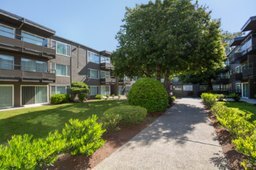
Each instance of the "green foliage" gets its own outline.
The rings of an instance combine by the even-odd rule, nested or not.
[[[174,96],[169,95],[168,98],[169,105],[173,104],[173,103],[176,99],[176,97]]]
[[[145,120],[147,114],[147,110],[145,108],[138,106],[133,106],[127,105],[125,106],[117,106],[109,109],[104,112],[104,117],[106,116],[110,118],[115,120],[117,122],[116,124],[120,123],[118,122],[119,120],[121,124],[126,125],[133,124],[137,124]],[[115,116],[115,115],[119,115],[120,116]]]
[[[146,108],[148,112],[160,112],[165,111],[168,105],[168,95],[165,89],[162,84],[158,81],[154,79],[148,78],[141,78],[133,84],[128,94],[128,103],[132,105],[142,106],[142,107]]]
[[[87,95],[83,93],[79,93],[81,94],[78,94],[79,101],[82,102],[85,100],[86,96]]]
[[[202,99],[204,104],[205,104],[207,108],[211,108],[217,101],[218,97],[218,95],[210,93],[202,93],[201,96]]]
[[[221,103],[216,103],[212,108],[211,110],[214,115],[216,115],[218,121],[231,133],[233,138],[233,142],[237,150],[242,153],[248,156],[250,160],[244,161],[243,166],[245,167],[249,167],[253,165],[256,166],[256,161],[255,163],[256,157],[256,121],[254,121],[254,123],[250,122],[251,118],[253,114],[249,112],[245,112],[234,108],[229,108],[225,106]]]
[[[106,131],[102,129],[102,124],[97,123],[97,119],[98,119],[96,115],[93,115],[92,117],[83,121],[79,121],[78,119],[72,119],[67,123],[62,131],[63,137],[67,140],[67,144],[69,149],[70,150],[72,155],[83,154],[89,156],[91,155],[99,148],[104,144],[104,140],[102,138],[103,133]]]
[[[71,89],[70,89],[73,94],[78,94],[83,93],[87,94],[89,92],[89,88],[87,84],[83,82],[73,82],[71,85]]]
[[[228,95],[228,97],[233,99],[234,101],[239,102],[241,98],[239,94],[235,93],[232,93]]]
[[[101,120],[101,121],[103,124],[103,128],[106,129],[108,130],[106,131],[111,131],[116,130],[118,126],[120,123],[121,119],[122,119],[120,114],[118,114],[110,112],[105,112],[102,117]]]
[[[103,99],[104,96],[100,94],[98,94],[94,97],[97,99],[101,99],[99,100]]]
[[[51,104],[58,104],[65,103],[69,101],[69,95],[67,94],[55,94],[51,96]]]

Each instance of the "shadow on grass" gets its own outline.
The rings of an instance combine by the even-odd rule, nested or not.
[[[37,138],[45,138],[50,131],[58,130],[63,128],[65,124],[70,118],[83,120],[94,114],[98,115],[98,117],[101,117],[105,110],[111,107],[119,105],[126,104],[126,101],[96,101],[98,102],[79,103],[65,104],[57,106],[42,106],[46,108],[41,110],[36,110],[36,108],[25,108],[18,111],[20,114],[15,116],[0,120],[0,143],[5,143],[9,139],[10,139],[12,135],[17,134],[30,134]]]

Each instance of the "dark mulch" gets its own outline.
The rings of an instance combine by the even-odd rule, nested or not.
[[[240,164],[246,157],[246,156],[236,151],[234,146],[232,143],[232,139],[231,134],[218,123],[215,116],[210,113],[209,112],[209,117],[213,126],[214,126],[219,142],[222,147],[223,152],[227,161],[228,167],[229,169],[234,170],[238,170],[243,169]]]
[[[142,130],[147,127],[158,117],[164,113],[151,113],[142,124],[134,125],[128,127],[126,126],[120,127],[120,130],[106,134],[102,137],[106,140],[106,143],[91,156],[90,157],[82,156],[72,156],[68,154],[63,155],[59,157],[58,161],[55,163],[53,167],[50,167],[47,169],[52,170],[79,170],[90,169],[96,166],[97,164],[110,155],[120,147],[128,141]]]

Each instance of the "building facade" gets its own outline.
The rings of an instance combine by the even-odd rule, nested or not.
[[[67,93],[72,82],[79,81],[87,83],[90,89],[90,96],[94,96],[97,94],[110,95],[116,91],[122,92],[127,81],[121,80],[117,82],[117,79],[112,76],[113,66],[110,57],[111,53],[107,51],[99,51],[83,45],[55,35],[55,31],[46,27],[29,20],[0,9],[0,108],[12,107],[36,104],[48,103],[51,95],[61,93]]]

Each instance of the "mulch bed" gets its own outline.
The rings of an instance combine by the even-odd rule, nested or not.
[[[106,143],[91,156],[90,157],[84,156],[78,155],[80,156],[73,156],[68,154],[64,154],[60,156],[56,163],[52,167],[48,167],[47,169],[52,170],[79,170],[90,169],[94,167],[104,159],[110,155],[120,147],[128,141],[142,130],[150,125],[155,119],[159,117],[163,113],[151,113],[142,124],[134,125],[128,127],[126,126],[120,127],[120,130],[110,133],[104,135],[103,137],[106,141]]]
[[[213,126],[215,129],[217,136],[219,142],[222,147],[223,152],[227,161],[228,168],[232,170],[238,170],[243,169],[240,164],[246,157],[246,156],[240,153],[235,150],[235,146],[232,144],[232,140],[231,135],[227,130],[222,127],[221,126],[216,119],[216,118],[213,114],[209,112],[209,117]]]

